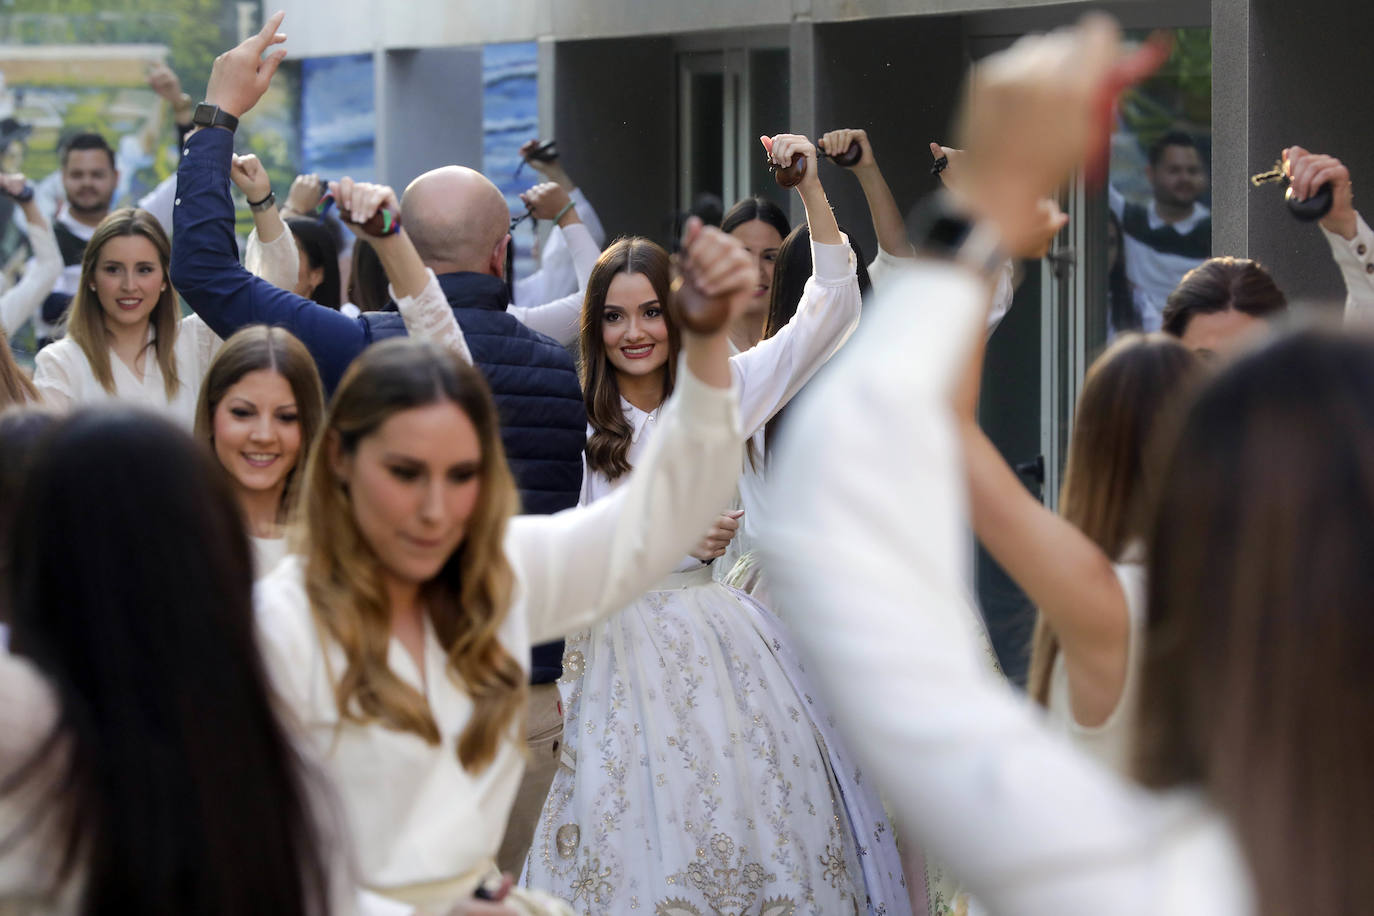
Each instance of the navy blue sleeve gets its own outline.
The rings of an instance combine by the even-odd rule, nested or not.
[[[347,366],[371,341],[367,324],[277,287],[249,273],[239,263],[229,176],[234,134],[219,127],[197,131],[184,145],[178,171],[177,197],[174,209],[174,238],[170,275],[176,290],[216,334],[225,339],[246,325],[263,324],[283,327],[301,339],[316,361],[326,391],[333,391]]]

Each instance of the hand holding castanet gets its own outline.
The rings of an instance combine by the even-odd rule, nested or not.
[[[716,334],[722,330],[736,311],[744,306],[756,282],[757,268],[740,241],[716,228],[704,226],[698,217],[688,220],[684,233],[681,252],[674,257],[674,276],[669,310],[674,322],[688,331],[701,335]]]

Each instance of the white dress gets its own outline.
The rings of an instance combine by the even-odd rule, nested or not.
[[[526,866],[527,883],[562,896],[584,914],[645,912],[670,916],[909,913],[907,894],[892,834],[874,790],[847,755],[803,667],[790,650],[791,637],[772,614],[747,595],[713,581],[710,569],[691,559],[622,612],[567,640],[564,662],[564,764],[554,778]],[[795,393],[848,336],[859,318],[859,296],[848,245],[814,245],[816,269],[796,316],[783,332],[730,361],[739,384],[745,434],[753,433]],[[652,449],[658,417],[622,403],[634,433],[629,455],[631,466]],[[584,478],[583,502],[594,503],[616,492],[620,484],[590,471]]]
[[[525,765],[523,733],[510,729],[490,766],[471,773],[460,764],[455,749],[474,707],[459,679],[448,672],[444,651],[426,624],[423,673],[395,639],[390,642],[387,661],[394,674],[424,694],[440,731],[441,742],[431,745],[415,734],[343,720],[335,703],[335,682],[344,669],[342,649],[314,624],[299,557],[289,556],[256,585],[257,622],[266,665],[285,704],[332,778],[355,844],[362,879],[371,889],[399,900],[447,907],[467,896],[492,867]],[[713,504],[729,498],[739,449],[738,414],[733,391],[710,388],[681,368],[681,384],[662,415],[664,447],[651,455],[614,499],[548,516],[518,516],[509,522],[504,547],[516,580],[511,605],[498,633],[502,645],[527,669],[532,645],[556,639],[618,609],[662,575],[711,522]]]

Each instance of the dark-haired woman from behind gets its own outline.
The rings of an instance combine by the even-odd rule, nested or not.
[[[338,245],[328,229],[317,219],[294,217],[285,221],[294,238],[300,257],[298,278],[293,290],[296,294],[329,308],[339,310],[342,303],[340,282]]]
[[[136,410],[109,407],[75,414],[51,431],[25,482],[15,515],[9,600],[12,616],[11,653],[0,658],[0,909],[59,914],[131,913],[280,914],[287,916],[351,912],[355,905],[341,837],[322,791],[278,720],[253,632],[251,554],[229,486],[202,447],[163,420]]]
[[[1163,312],[1163,331],[1180,339],[1184,345],[1206,360],[1229,358],[1263,336],[1273,322],[1283,317],[1287,310],[1286,296],[1261,264],[1251,259],[1215,256],[1189,271],[1170,294]]]
[[[313,445],[324,408],[322,388],[315,363],[303,344],[286,330],[256,324],[233,334],[223,345],[206,373],[196,410],[195,436],[208,444],[228,476],[247,525],[255,555],[255,568],[259,576],[271,570],[287,552],[286,526],[296,502],[297,485]]]

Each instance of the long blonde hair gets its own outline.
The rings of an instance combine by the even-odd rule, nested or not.
[[[1197,358],[1174,337],[1158,333],[1121,335],[1089,368],[1079,397],[1060,499],[1060,514],[1093,541],[1115,563],[1130,545],[1145,537],[1151,498],[1162,465],[1160,421],[1177,412],[1181,399],[1202,371]],[[1052,670],[1060,645],[1043,612],[1036,619],[1028,677],[1028,691],[1040,704],[1047,704]]]
[[[214,415],[220,403],[230,388],[251,372],[269,370],[281,375],[288,383],[296,404],[301,443],[295,466],[287,474],[278,519],[284,521],[292,514],[303,474],[298,472],[306,466],[320,426],[324,407],[322,386],[315,362],[302,342],[288,331],[264,325],[252,325],[239,330],[225,341],[207,370],[200,392],[195,415],[195,438],[213,445]]]
[[[94,290],[96,268],[105,243],[115,237],[140,236],[150,241],[157,250],[164,279],[164,286],[149,318],[155,334],[153,345],[168,399],[174,398],[180,389],[175,354],[175,345],[180,319],[177,299],[169,274],[170,243],[158,220],[152,214],[140,209],[124,208],[112,212],[97,226],[84,251],[80,282],[69,313],[67,334],[83,351],[95,377],[107,392],[113,393],[115,389],[110,359],[106,315]]]
[[[457,745],[458,759],[467,770],[478,771],[493,761],[503,737],[522,727],[527,691],[525,670],[499,642],[498,633],[508,613],[515,577],[502,545],[509,517],[518,510],[518,496],[500,441],[498,416],[487,385],[479,373],[433,343],[399,337],[365,349],[345,373],[324,421],[321,446],[314,449],[306,468],[303,495],[303,526],[297,546],[305,559],[305,586],[316,624],[342,647],[347,664],[335,685],[335,699],[343,720],[415,733],[434,745],[440,741],[440,732],[424,696],[398,677],[387,665],[392,620],[377,556],[356,523],[348,492],[332,466],[331,449],[349,455],[389,417],[406,410],[446,401],[455,404],[473,422],[481,444],[480,492],[463,541],[435,578],[422,587],[421,597],[452,671],[474,701],[474,712]]]

